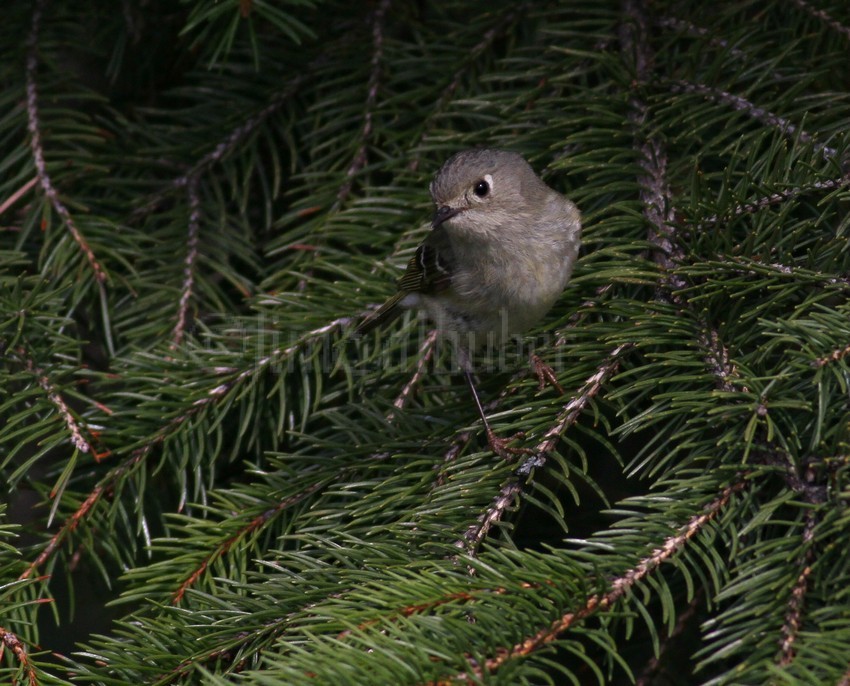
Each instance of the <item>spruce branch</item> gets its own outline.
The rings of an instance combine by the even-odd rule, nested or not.
[[[831,191],[850,186],[850,174],[846,174],[836,178],[816,181],[809,184],[803,184],[776,192],[747,203],[737,205],[732,208],[731,212],[720,215],[714,214],[709,216],[698,223],[697,228],[701,229],[713,224],[746,214],[753,214],[773,205],[781,204],[801,196],[818,192]]]
[[[663,563],[676,555],[693,538],[707,527],[725,509],[732,497],[747,485],[747,480],[742,478],[723,489],[716,499],[707,505],[701,514],[693,516],[677,534],[668,538],[648,556],[640,560],[636,566],[626,571],[609,583],[609,592],[591,595],[579,609],[567,613],[529,638],[501,651],[496,656],[486,659],[481,665],[475,665],[470,672],[458,674],[448,680],[433,682],[434,686],[444,686],[458,682],[472,683],[483,678],[485,674],[493,673],[510,661],[528,656],[557,639],[572,627],[599,611],[609,610],[630,591],[633,586],[657,570]]]
[[[684,253],[679,243],[667,174],[667,152],[657,136],[640,137],[640,133],[648,124],[648,108],[642,100],[635,96],[629,99],[630,112],[629,117],[635,127],[635,143],[639,164],[644,173],[638,179],[643,212],[650,226],[648,242],[655,247],[653,258],[664,274],[662,297],[671,302],[682,311],[691,309],[681,296],[670,291],[685,288],[688,284],[683,277],[675,273],[675,269],[684,262]],[[648,38],[649,19],[646,8],[641,0],[624,0],[624,13],[631,21],[621,26],[621,46],[626,57],[633,55],[638,82],[645,83],[651,78],[650,67],[655,60]],[[747,388],[736,389],[730,380],[737,375],[735,369],[730,363],[728,352],[721,342],[718,332],[701,317],[697,317],[700,332],[697,341],[706,351],[704,359],[708,368],[712,371],[719,389],[728,392],[736,391],[747,392]]]
[[[284,3],[268,10],[246,0],[222,13],[123,1],[109,14],[80,21],[79,9],[39,0],[4,12],[0,134],[1,293],[0,460],[4,476],[46,495],[61,471],[53,507],[33,510],[32,529],[48,533],[19,560],[0,521],[0,568],[8,569],[5,632],[17,638],[40,682],[143,683],[414,683],[442,679],[519,682],[599,680],[770,683],[777,680],[849,685],[845,618],[847,453],[848,273],[845,148],[847,11],[837,3],[796,0],[786,7],[742,1],[715,8],[624,0],[614,5],[528,2],[494,11],[492,3]],[[415,223],[425,163],[458,149],[502,144],[522,152],[582,209],[585,245],[546,357],[564,354],[562,401],[532,394],[528,369],[500,378],[487,406],[509,430],[526,431],[535,455],[512,466],[486,459],[447,393],[425,393],[437,352],[432,341],[387,336],[379,358],[411,362],[402,374],[364,362],[348,368],[324,357],[364,292],[376,292],[426,228]],[[96,567],[123,617],[85,637],[70,630],[59,578],[76,587]],[[37,609],[53,594],[62,637],[79,638],[78,650],[50,663],[59,646]],[[5,674],[27,683],[27,672],[1,629]],[[70,261],[102,289],[99,304],[61,266]],[[106,278],[90,278],[94,268],[53,199],[60,201]],[[116,461],[97,464],[77,453],[100,450],[101,430]],[[203,319],[206,343],[189,335],[194,310],[221,315]],[[747,483],[711,516],[728,483]],[[39,216],[55,216],[50,240],[40,239]],[[199,68],[199,50],[216,54],[215,69]],[[251,282],[274,296],[244,301]],[[273,39],[292,25],[301,45]],[[200,17],[203,40],[182,40]],[[95,92],[94,116],[82,118]]]
[[[749,392],[746,386],[737,386],[732,382],[740,378],[736,368],[729,358],[728,350],[721,341],[719,333],[714,329],[703,324],[703,328],[700,330],[697,340],[705,352],[704,359],[708,368],[715,378],[715,382],[718,389],[725,392],[738,392],[745,393]]]
[[[256,361],[255,365],[240,371],[229,368],[222,368],[220,373],[231,375],[231,379],[223,383],[218,383],[183,411],[174,416],[131,454],[123,463],[109,471],[89,493],[80,506],[66,519],[41,552],[20,577],[25,580],[54,555],[67,537],[92,514],[95,506],[107,495],[113,494],[117,483],[134,468],[145,461],[154,448],[158,447],[187,424],[189,419],[211,404],[222,401],[243,382],[276,364],[283,364],[295,354],[317,340],[321,340],[327,334],[345,327],[351,322],[347,317],[334,320],[326,325],[306,333],[290,346],[276,349],[270,354]]]
[[[276,348],[266,355],[254,361],[252,365],[240,371],[229,367],[220,368],[220,373],[224,375],[230,375],[232,378],[208,390],[205,396],[200,398],[193,403],[193,408],[199,408],[217,401],[225,397],[243,382],[269,369],[287,362],[296,354],[317,341],[321,341],[327,335],[341,330],[348,326],[353,320],[349,317],[339,317],[322,326],[304,333],[291,345],[284,348]],[[185,417],[177,417],[178,423],[183,421]],[[197,410],[193,409],[192,414]]]
[[[621,355],[630,348],[631,344],[622,344],[609,352],[605,360],[574,395],[561,411],[556,422],[547,432],[539,444],[535,447],[533,455],[523,461],[515,471],[513,476],[502,488],[491,504],[487,511],[480,516],[477,523],[469,527],[463,538],[455,543],[455,547],[464,548],[469,556],[474,556],[478,548],[493,526],[501,520],[505,513],[530,480],[534,469],[539,469],[545,465],[549,455],[554,451],[559,439],[568,428],[576,423],[581,414],[601,390],[606,381],[619,369]]]
[[[821,153],[825,159],[834,159],[837,155],[836,149],[816,141],[816,136],[804,130],[789,120],[751,102],[744,97],[699,83],[688,82],[683,80],[672,80],[669,85],[672,93],[687,93],[700,95],[715,102],[723,103],[765,125],[775,128],[783,135],[791,139],[796,138],[803,143],[812,145],[814,150]]]
[[[755,257],[741,258],[743,257],[723,255],[724,265],[727,269],[736,265],[740,265],[739,273],[750,275],[760,275],[781,276],[794,281],[816,283],[826,286],[834,286],[840,291],[845,291],[850,285],[850,277],[838,276],[820,271],[815,271],[776,262],[767,263]]]
[[[744,50],[735,47],[727,40],[715,35],[715,32],[705,27],[696,25],[692,22],[673,16],[661,16],[652,18],[653,23],[659,27],[681,32],[693,37],[699,38],[705,40],[710,46],[724,50],[732,57],[742,60],[748,60],[749,56]]]
[[[452,75],[449,81],[424,119],[417,142],[412,146],[413,158],[408,165],[408,169],[414,172],[418,170],[421,159],[420,149],[437,121],[452,101],[461,85],[464,78],[473,66],[492,46],[495,41],[503,37],[509,28],[515,25],[517,19],[531,8],[531,3],[522,3],[514,6],[510,11],[496,13],[497,20],[494,25],[484,32],[481,41],[466,51],[460,65]]]
[[[293,98],[312,72],[325,59],[319,58],[308,65],[305,71],[289,79],[284,87],[272,94],[267,105],[234,128],[210,151],[204,155],[186,171],[167,182],[161,189],[149,195],[131,214],[131,221],[139,221],[157,210],[164,201],[177,191],[187,188],[201,178],[215,165],[222,162],[230,154],[238,149],[240,145]],[[174,164],[164,160],[167,165]]]
[[[85,256],[103,293],[103,284],[106,280],[107,276],[89,244],[83,236],[66,206],[61,200],[47,170],[41,134],[41,121],[39,116],[38,93],[36,82],[38,63],[38,42],[42,16],[47,0],[37,0],[33,5],[32,21],[28,41],[28,47],[26,63],[26,82],[28,129],[30,134],[30,145],[39,184],[41,189]]]
[[[374,626],[385,623],[397,623],[402,619],[420,615],[427,615],[442,606],[457,603],[472,603],[479,602],[486,597],[501,596],[510,593],[509,589],[502,587],[480,588],[450,593],[444,596],[424,602],[400,608],[389,616],[375,617],[359,624],[355,629],[362,631]],[[339,641],[354,633],[351,629],[346,629],[336,637]],[[538,584],[522,583],[519,587],[527,589],[537,588]]]
[[[189,676],[199,667],[212,666],[224,661],[231,662],[234,657],[234,648],[230,643],[225,647],[206,652],[202,655],[195,655],[183,660],[167,674],[149,682],[151,686],[167,686]],[[242,669],[248,658],[242,658],[233,668],[233,673],[239,673]]]
[[[20,666],[20,669],[26,677],[27,683],[31,686],[38,686],[39,682],[37,672],[35,668],[31,663],[25,645],[17,635],[10,631],[0,626],[0,660],[3,656],[2,654],[4,649],[10,650],[16,657]]]
[[[191,177],[186,187],[190,212],[188,223],[188,233],[186,254],[184,260],[184,276],[178,308],[177,319],[172,335],[170,347],[173,351],[180,346],[184,336],[190,302],[192,297],[195,278],[195,262],[198,256],[198,248],[201,214],[201,206],[199,192],[199,181],[197,175]]]
[[[630,112],[629,117],[635,128],[635,143],[639,164],[643,172],[638,178],[643,213],[649,224],[648,242],[655,247],[653,258],[665,275],[660,285],[663,289],[663,297],[682,309],[690,308],[680,296],[670,291],[684,288],[688,285],[684,278],[674,273],[677,266],[684,262],[684,252],[679,243],[674,219],[675,215],[667,175],[667,153],[661,141],[655,136],[641,137],[640,133],[648,124],[648,108],[642,100],[635,96],[629,99]],[[651,77],[649,67],[654,61],[647,33],[649,21],[645,8],[641,1],[625,0],[624,12],[632,21],[631,25],[624,23],[621,28],[621,44],[626,55],[634,55],[636,72],[640,82],[646,83]],[[719,333],[702,320],[699,343],[706,349],[705,362],[714,375],[721,390],[735,390],[730,381],[736,372],[730,364],[727,351],[720,341]]]
[[[32,374],[50,402],[56,409],[70,435],[70,440],[73,446],[82,453],[90,453],[98,459],[98,455],[84,434],[91,433],[89,429],[75,418],[63,397],[45,371],[39,367],[25,348],[21,346],[16,349],[15,353],[28,372]]]
[[[353,186],[354,179],[367,163],[368,159],[368,148],[372,134],[374,110],[377,101],[382,71],[385,19],[392,0],[381,0],[372,17],[372,55],[370,65],[370,74],[367,85],[367,96],[364,109],[363,122],[358,146],[353,158],[346,172],[345,179],[337,194],[337,206],[342,205],[350,193]]]
[[[814,561],[814,550],[812,545],[814,538],[814,529],[818,518],[815,510],[808,510],[806,514],[806,520],[801,538],[805,551],[797,563],[797,567],[801,570],[793,587],[788,600],[784,623],[781,629],[780,652],[778,663],[783,667],[789,665],[795,658],[795,644],[801,628],[806,594],[809,587],[809,579]]]
[[[105,497],[110,495],[114,486],[137,465],[143,462],[150,448],[146,449],[137,449],[125,462],[109,471],[107,475],[103,477],[82,503],[62,524],[50,539],[38,555],[19,576],[20,580],[28,579],[43,566],[56,554],[67,537],[82,523],[89,517],[97,504]]]
[[[639,194],[644,214],[649,224],[648,241],[654,246],[653,259],[666,274],[662,287],[666,289],[679,289],[685,286],[684,279],[674,273],[675,267],[683,261],[683,252],[676,242],[673,207],[667,175],[668,154],[661,140],[655,135],[644,136],[644,131],[648,125],[649,111],[645,101],[636,94],[628,99],[629,110],[628,117],[634,129],[634,144],[639,165],[642,171],[637,180],[640,190]],[[629,20],[622,23],[620,29],[620,40],[624,61],[633,63],[638,84],[646,85],[650,80],[654,57],[649,41],[649,19],[646,8],[640,0],[626,0],[623,5],[623,13]]]
[[[200,563],[180,585],[172,597],[172,604],[176,605],[180,603],[186,593],[215,561],[227,554],[234,545],[245,537],[258,530],[283,511],[296,505],[328,485],[327,481],[320,480],[289,497],[284,498],[273,507],[269,508],[251,519],[245,525],[222,541],[216,548],[206,555]]]
[[[811,3],[806,0],[792,0],[792,3],[800,9],[811,16],[821,21],[830,28],[846,38],[850,41],[850,26],[847,26],[836,20],[828,13],[824,10],[813,7]]]

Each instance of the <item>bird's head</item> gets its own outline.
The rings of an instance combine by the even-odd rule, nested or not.
[[[435,175],[430,187],[431,195],[436,207],[432,223],[433,228],[443,225],[455,231],[471,234],[485,234],[498,231],[504,224],[522,222],[535,207],[539,207],[550,190],[537,176],[522,156],[513,152],[489,149],[463,151],[449,158]]]

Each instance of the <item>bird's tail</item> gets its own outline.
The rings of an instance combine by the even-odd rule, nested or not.
[[[355,335],[362,335],[367,334],[377,328],[392,321],[402,313],[404,309],[401,304],[402,299],[408,294],[404,291],[399,291],[382,305],[374,312],[369,315],[360,323],[355,331]]]

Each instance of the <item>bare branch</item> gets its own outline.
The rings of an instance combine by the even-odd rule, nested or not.
[[[184,262],[184,277],[178,309],[177,320],[172,335],[171,350],[176,349],[181,343],[184,335],[190,301],[193,293],[194,281],[194,265],[197,258],[201,215],[199,189],[199,181],[197,176],[193,176],[187,187],[188,200],[190,211],[188,226],[187,250]]]

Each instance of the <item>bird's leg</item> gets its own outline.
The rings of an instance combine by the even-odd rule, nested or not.
[[[530,363],[539,383],[538,388],[539,392],[543,390],[547,382],[555,388],[561,396],[565,391],[558,381],[553,369],[535,354],[530,355]]]
[[[516,455],[523,454],[531,454],[535,452],[528,448],[514,448],[506,445],[512,441],[523,437],[525,433],[520,431],[507,438],[500,437],[492,430],[486,416],[475,386],[470,363],[466,353],[461,353],[460,358],[464,374],[486,432],[489,447],[498,455],[507,461],[513,461]]]

